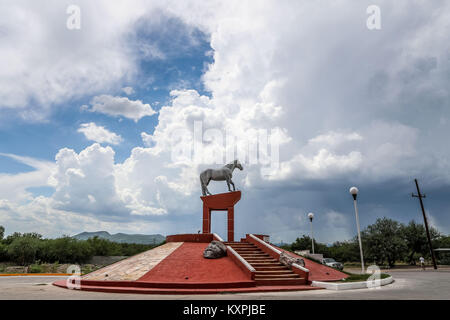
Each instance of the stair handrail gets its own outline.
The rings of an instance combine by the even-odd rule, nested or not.
[[[224,242],[224,241],[217,233],[213,233],[213,238],[216,238],[217,241]]]
[[[255,268],[249,264],[246,260],[235,251],[231,246],[227,245],[227,251],[231,253],[234,257],[238,259],[241,264],[249,271],[251,275],[251,279],[253,280],[256,272]]]
[[[249,234],[250,237],[256,241],[262,244],[277,254],[280,255],[282,252],[266,242],[257,237],[252,234]]]
[[[307,284],[309,282],[310,270],[296,263],[293,263],[291,266],[291,270],[295,273],[300,275],[300,276],[304,277],[304,278]]]
[[[296,263],[294,263],[291,265],[305,272],[309,272],[308,273],[310,272],[309,269],[306,268]]]

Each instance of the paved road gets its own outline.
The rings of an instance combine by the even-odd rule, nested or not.
[[[326,290],[272,293],[225,294],[219,295],[148,295],[104,293],[63,289],[54,286],[50,283],[65,277],[46,277],[38,276],[16,277],[0,277],[0,299],[98,299],[124,300],[129,299],[171,299],[175,300],[196,299],[204,300],[209,299],[250,299],[254,300],[275,299],[300,299],[304,300],[311,299],[315,300],[320,299],[330,300],[337,299],[441,299],[450,299],[450,270],[435,270],[422,271],[412,270],[391,272],[395,280],[392,284],[376,289],[368,289],[348,290],[339,292]]]

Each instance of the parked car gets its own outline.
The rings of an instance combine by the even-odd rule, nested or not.
[[[332,258],[325,258],[323,259],[322,260],[322,264],[335,268],[339,270],[343,270],[344,266],[341,262],[338,262],[336,261]]]

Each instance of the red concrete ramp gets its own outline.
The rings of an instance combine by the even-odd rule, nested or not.
[[[305,266],[309,271],[309,281],[335,281],[343,279],[348,277],[348,275],[335,269],[330,267],[313,261],[304,257],[283,249],[272,245],[282,251],[286,252],[292,256],[302,258],[305,262]]]
[[[222,283],[235,282],[250,282],[247,276],[228,256],[217,259],[207,259],[203,258],[203,252],[209,243],[201,243],[185,242],[151,270],[137,281],[154,282],[183,283],[213,283],[218,285]]]

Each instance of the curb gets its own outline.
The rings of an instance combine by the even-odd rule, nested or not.
[[[10,276],[69,276],[74,274],[64,273],[12,273],[10,274],[0,274],[0,277],[5,276],[5,277]]]
[[[312,281],[312,282],[311,286],[316,287],[325,288],[325,289],[338,291],[342,290],[363,289],[365,289],[370,288],[368,284],[372,282],[364,281],[360,282],[342,283],[321,282],[319,281]],[[380,280],[380,286],[383,286],[391,283],[395,280],[394,279],[391,275],[390,277],[383,279]]]

